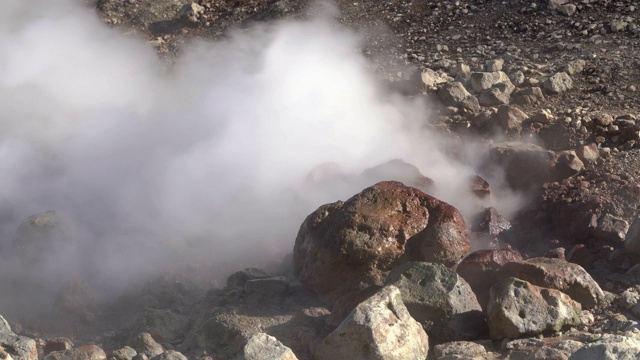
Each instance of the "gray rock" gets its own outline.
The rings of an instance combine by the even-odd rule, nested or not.
[[[0,315],[0,349],[3,348],[7,355],[11,357],[14,360],[38,360],[38,352],[36,346],[36,342],[32,339],[22,336],[20,336],[14,333],[6,320]]]
[[[604,293],[595,280],[579,265],[560,259],[554,259],[539,257],[530,259],[520,262],[511,262],[504,265],[501,270],[502,278],[515,277],[527,281],[535,285],[559,290],[569,295],[573,299],[579,302],[583,308],[588,309],[594,308],[604,301]]]
[[[521,110],[514,106],[510,106],[504,105],[499,107],[497,114],[497,116],[503,129],[508,130],[515,131],[519,133],[522,129],[522,124],[529,116]]]
[[[63,351],[55,351],[45,356],[43,360],[106,360],[107,358],[106,354],[103,349],[97,346],[93,345],[87,345],[76,348],[74,348]]]
[[[580,60],[576,60],[569,63],[565,66],[564,70],[567,74],[572,75],[580,73],[584,70],[586,63],[584,60],[578,59]]]
[[[610,214],[606,213],[599,218],[594,234],[594,238],[601,240],[604,243],[610,244],[617,246],[621,244],[625,241],[626,235],[629,229],[629,225],[627,221],[621,218],[616,217]]]
[[[624,335],[615,335],[607,334],[603,335],[601,339],[592,343],[586,345],[579,349],[569,357],[569,360],[634,360],[640,358],[640,334],[637,329],[636,328]]]
[[[495,60],[491,60],[487,61],[485,67],[486,71],[490,72],[494,72],[501,71],[504,64],[504,59],[493,59]]]
[[[617,20],[613,20],[615,21],[610,22],[609,26],[611,31],[615,33],[616,32],[622,31],[627,27],[628,23],[624,21]]]
[[[429,335],[439,341],[466,340],[478,338],[486,329],[484,316],[475,295],[468,283],[454,272],[439,264],[420,262],[411,262],[402,265],[392,270],[384,284],[396,286],[401,292],[403,301],[412,317],[421,323]]]
[[[168,350],[150,359],[153,360],[188,360],[188,358],[181,353],[177,351],[173,350]]]
[[[111,360],[131,360],[137,355],[137,351],[132,348],[128,346],[124,347],[114,351],[109,355],[108,359]]]
[[[184,20],[195,23],[199,21],[200,16],[204,13],[204,7],[195,2],[190,4],[184,5],[181,9],[179,13],[179,17]]]
[[[261,360],[265,359],[274,360],[297,360],[297,358],[293,352],[274,337],[264,333],[254,335],[250,338],[244,348],[239,360]]]
[[[569,75],[565,72],[560,72],[555,74],[546,80],[542,84],[543,88],[552,94],[557,94],[565,92],[573,88],[573,82]]]
[[[158,355],[164,352],[164,348],[157,342],[153,338],[149,333],[140,333],[131,341],[129,345],[139,354],[143,354],[150,358]]]
[[[574,14],[575,13],[577,9],[576,5],[572,4],[564,4],[559,6],[558,5],[557,11],[562,14],[566,16],[570,16]]]
[[[227,288],[244,288],[247,281],[257,279],[261,279],[271,277],[268,273],[261,269],[257,268],[245,268],[244,270],[238,271],[231,275],[227,279]]]
[[[439,90],[438,95],[443,104],[450,106],[460,107],[468,110],[474,113],[480,111],[480,105],[477,98],[467,91],[462,83],[456,81],[456,82],[446,84]]]
[[[499,71],[493,72],[476,72],[471,74],[471,84],[474,91],[478,93],[491,88],[495,86],[500,84],[504,85],[505,89],[511,88],[510,94],[514,87],[506,73]]]
[[[557,290],[544,288],[533,285],[525,281],[514,278],[508,278],[492,286],[487,318],[492,339],[515,338],[540,334],[548,332],[559,331],[564,328],[581,324],[580,317],[581,307],[579,303],[573,300],[565,294]]]
[[[541,88],[537,87],[530,87],[516,91],[513,95],[515,99],[514,103],[521,104],[534,104],[545,101],[544,93],[543,95]]]
[[[269,278],[248,280],[245,284],[245,292],[248,294],[256,293],[268,297],[272,297],[281,296],[285,294],[289,288],[290,281],[285,277],[272,277],[274,278]]]
[[[400,292],[395,286],[388,286],[367,300],[358,305],[339,327],[325,338],[318,347],[315,356],[316,360],[352,359],[357,360],[388,360],[425,359],[428,351],[428,336],[419,323],[412,318],[402,301]]]
[[[466,341],[455,341],[441,344],[434,346],[434,352],[436,359],[481,359],[488,353],[485,347],[477,343]]]

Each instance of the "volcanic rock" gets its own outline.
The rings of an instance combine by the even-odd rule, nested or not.
[[[500,280],[499,271],[505,263],[521,261],[522,257],[517,251],[509,249],[497,249],[493,250],[489,250],[480,250],[470,254],[461,261],[456,267],[456,271],[470,286],[475,294],[480,305],[484,311],[486,311],[490,296],[490,287]]]
[[[14,333],[6,320],[0,315],[0,349],[2,349],[14,360],[38,360],[38,353],[36,343],[33,339],[18,335]]]
[[[408,187],[398,182],[382,182],[364,190],[345,202],[340,201],[322,206],[308,217],[302,224],[295,243],[293,260],[295,276],[299,277],[300,282],[320,295],[330,304],[349,292],[358,291],[373,285],[381,285],[391,269],[407,261],[414,260],[442,263],[447,266],[452,266],[469,252],[469,241],[467,231],[461,214],[452,206],[436,199],[414,188]]]
[[[54,351],[64,351],[70,349],[74,347],[73,343],[67,338],[56,338],[47,340],[43,348],[43,355],[46,355]]]
[[[503,105],[498,108],[497,116],[503,129],[508,130],[514,131],[518,133],[522,130],[522,122],[528,118],[528,115],[521,110],[514,106]]]
[[[136,350],[128,346],[124,347],[114,351],[108,356],[108,360],[132,360],[137,354]]]
[[[582,146],[576,149],[576,153],[577,155],[583,163],[588,164],[595,165],[599,157],[599,153],[596,143],[591,144]]]
[[[268,273],[261,269],[257,268],[245,268],[244,270],[238,271],[231,275],[227,279],[227,288],[244,288],[247,281],[251,280],[267,278],[271,276]]]
[[[579,325],[581,308],[580,304],[558,290],[544,288],[533,285],[525,281],[514,278],[508,278],[492,286],[487,318],[490,334],[493,339],[516,338],[557,331],[570,326]]]
[[[540,257],[518,262],[510,262],[504,265],[500,271],[502,278],[513,277],[521,279],[535,285],[559,290],[569,295],[573,299],[577,301],[586,309],[590,309],[599,305],[604,299],[604,294],[602,290],[595,280],[581,266],[566,261],[562,259],[555,259]]]
[[[150,359],[151,360],[188,360],[188,358],[181,353],[177,351],[173,350],[167,350],[162,353]]]
[[[285,346],[274,337],[268,335],[268,334],[261,333],[253,336],[247,342],[239,359],[242,360],[261,360],[265,359],[282,360],[296,360],[298,359],[293,352],[289,348]]]
[[[547,91],[552,94],[558,94],[573,89],[573,81],[567,73],[563,72],[560,72],[555,74],[548,79],[542,83],[543,88]]]
[[[248,280],[245,284],[245,292],[249,294],[256,293],[265,297],[273,297],[280,296],[284,295],[289,288],[289,280],[285,277],[275,277],[271,278],[267,278]]]
[[[520,89],[516,90],[513,94],[515,104],[529,105],[534,104],[545,101],[546,99],[540,87],[527,87],[529,88]]]
[[[154,357],[164,352],[164,348],[158,343],[157,343],[149,333],[140,333],[131,341],[129,345],[139,354],[143,354],[150,358]]]
[[[626,251],[636,254],[640,255],[640,218],[636,218],[631,225],[628,230],[625,237],[624,247]]]
[[[73,244],[73,240],[62,216],[58,213],[54,211],[48,211],[43,213],[31,216],[18,227],[14,243],[14,247],[19,257],[25,265],[31,265],[35,263],[40,263],[52,254],[66,252]]]
[[[449,106],[453,106],[463,108],[473,113],[476,113],[480,111],[480,105],[477,98],[469,93],[465,88],[463,84],[457,81],[452,83],[447,83],[440,88],[438,95],[443,104]]]
[[[569,360],[630,360],[640,358],[640,332],[636,329],[624,335],[617,335],[605,334],[597,341],[586,345],[579,349],[569,357]]]
[[[437,359],[484,359],[487,354],[487,351],[485,347],[477,343],[466,341],[455,341],[441,344],[434,346],[434,353]]]
[[[428,336],[417,321],[412,318],[402,301],[400,290],[389,285],[372,297],[358,305],[339,327],[325,338],[318,347],[315,354],[315,360],[351,359],[358,360],[389,360],[420,359],[426,358],[428,350]]]
[[[410,262],[393,269],[385,282],[386,285],[392,285],[398,288],[402,295],[402,300],[412,317],[423,325],[429,336],[438,341],[467,340],[479,338],[485,329],[485,321],[476,297],[468,283],[454,272],[441,265],[423,262]]]
[[[56,351],[52,352],[45,356],[43,360],[106,360],[107,358],[106,354],[103,349],[95,345],[87,345],[74,348],[63,351]]]
[[[426,193],[432,193],[435,189],[434,181],[430,178],[423,175],[417,167],[400,159],[395,159],[366,170],[361,174],[359,183],[366,187],[379,182],[386,181],[398,181],[408,186],[416,188]]]

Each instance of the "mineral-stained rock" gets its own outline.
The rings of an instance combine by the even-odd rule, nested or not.
[[[391,269],[407,261],[414,260],[442,263],[451,267],[469,252],[469,243],[467,231],[461,215],[455,208],[420,191],[397,182],[381,182],[362,191],[345,202],[341,201],[323,206],[307,217],[303,223],[296,239],[293,258],[294,272],[302,284],[319,294],[331,305],[342,296],[353,291],[358,291],[373,285],[381,285]]]
[[[164,352],[164,348],[158,343],[157,343],[149,333],[140,333],[130,342],[130,346],[134,349],[140,354],[144,354],[150,358],[158,355]]]
[[[44,360],[106,360],[107,358],[106,354],[103,349],[97,346],[93,345],[86,345],[75,348],[70,349],[63,351],[55,351],[51,353],[44,357]]]
[[[540,257],[518,262],[511,262],[506,264],[502,267],[501,274],[502,278],[515,277],[527,281],[535,285],[559,290],[569,295],[573,299],[577,301],[586,309],[594,308],[604,300],[604,294],[602,290],[595,280],[581,266],[566,261],[562,259],[553,259]]]
[[[402,265],[392,271],[384,284],[396,286],[401,292],[403,301],[409,312],[414,319],[420,322],[431,337],[439,341],[465,340],[476,339],[486,330],[484,317],[475,295],[466,281],[454,272],[439,264],[420,262],[411,262]]]
[[[569,357],[569,360],[631,360],[640,358],[640,338],[638,330],[635,329],[624,335],[617,335],[607,334],[603,335],[601,339],[592,343],[586,345],[579,349]]]
[[[242,360],[261,360],[265,359],[282,360],[297,360],[297,358],[293,352],[274,337],[264,333],[260,333],[255,335],[249,339],[243,350],[239,359]]]
[[[506,249],[496,249],[494,250],[481,250],[471,253],[460,262],[455,269],[457,273],[468,282],[475,294],[482,309],[486,311],[490,296],[490,288],[500,279],[499,272],[503,265],[509,262],[518,261],[522,260],[521,254],[514,250]]]
[[[38,353],[36,343],[33,339],[18,335],[14,333],[6,320],[0,315],[0,348],[4,348],[4,351],[14,360],[38,360]]]
[[[400,290],[393,286],[387,286],[375,295],[357,306],[345,321],[322,341],[315,354],[315,360],[351,359],[358,360],[384,360],[425,359],[428,351],[428,339],[427,335],[418,322],[413,319],[402,302]]]
[[[559,331],[564,328],[580,324],[580,317],[581,305],[565,294],[557,290],[544,288],[533,285],[525,281],[514,278],[508,278],[492,286],[487,318],[492,339],[515,338],[540,334],[547,332]]]

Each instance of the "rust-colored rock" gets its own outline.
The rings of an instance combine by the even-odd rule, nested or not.
[[[340,201],[322,206],[310,215],[302,224],[295,243],[293,259],[294,273],[304,285],[319,294],[330,304],[349,292],[362,290],[373,285],[381,285],[389,271],[404,262],[414,260],[441,263],[449,267],[454,265],[469,252],[469,240],[463,218],[457,209],[418,190],[398,182],[381,182],[362,191],[345,202]]]
[[[514,250],[508,249],[497,249],[495,250],[481,250],[473,252],[466,257],[457,265],[456,272],[468,282],[475,294],[483,310],[486,311],[490,296],[490,287],[500,279],[499,272],[503,265],[507,263],[522,260],[520,253]]]
[[[580,266],[576,264],[568,262],[562,259],[538,257],[519,262],[511,262],[504,265],[500,271],[500,275],[502,279],[513,277],[529,282],[535,285],[559,290],[565,293],[581,304],[583,308],[588,309],[594,308],[604,300],[604,294],[602,290],[595,280]]]

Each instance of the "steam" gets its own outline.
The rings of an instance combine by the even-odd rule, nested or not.
[[[328,164],[350,175],[393,159],[404,159],[420,167],[423,173],[434,178],[442,198],[462,207],[471,202],[465,179],[472,171],[447,157],[439,150],[438,140],[423,129],[430,114],[425,100],[412,100],[385,91],[375,79],[361,53],[360,37],[325,16],[302,22],[289,21],[257,26],[250,32],[235,31],[223,43],[200,42],[190,47],[168,70],[149,45],[106,28],[94,14],[70,1],[37,1],[7,0],[0,15],[0,194],[6,198],[13,215],[2,226],[2,258],[16,259],[11,246],[18,224],[30,215],[54,209],[62,215],[78,245],[75,252],[53,251],[54,262],[41,272],[60,274],[65,279],[82,273],[114,286],[147,271],[164,270],[199,261],[225,266],[228,272],[291,252],[297,229],[306,215],[323,203],[344,199],[363,189],[355,186],[315,189],[304,186],[309,173]]]

